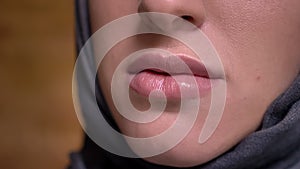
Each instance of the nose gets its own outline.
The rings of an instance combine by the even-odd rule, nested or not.
[[[205,8],[204,8],[202,0],[140,0],[139,11],[140,12],[155,12],[172,14],[182,18],[190,22],[200,28],[202,25],[205,19]]]

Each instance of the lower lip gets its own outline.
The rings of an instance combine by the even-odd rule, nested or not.
[[[205,95],[211,91],[211,83],[217,79],[210,79],[205,77],[189,75],[176,75],[172,76],[155,72],[149,71],[143,71],[133,76],[132,80],[130,83],[130,88],[139,94],[148,97],[151,92],[155,90],[159,90],[159,91],[163,92],[167,99],[173,99],[192,98],[201,97]],[[175,78],[178,80],[176,82]]]

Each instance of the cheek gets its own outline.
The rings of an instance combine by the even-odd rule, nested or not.
[[[223,118],[225,122],[233,123],[237,116],[241,125],[250,126],[252,130],[258,126],[267,108],[275,98],[285,90],[295,78],[299,72],[300,68],[300,1],[293,0],[288,2],[279,1],[269,4],[267,0],[249,1],[225,1],[220,2],[212,1],[207,1],[207,20],[202,29],[212,42],[217,50],[224,65],[225,71],[227,78],[227,97],[226,110]]]
[[[90,0],[89,3],[90,15],[92,32],[94,32],[100,28],[101,27],[110,22],[123,16],[125,16],[131,14],[136,13],[138,8],[138,0],[125,0],[127,1],[121,0]]]
[[[98,73],[100,85],[107,99],[108,98],[112,97],[110,95],[112,80],[113,77],[117,68],[122,61],[122,60],[135,51],[139,49],[139,46],[135,46],[133,42],[134,37],[133,37],[122,41],[111,48],[107,54],[106,54],[98,68]],[[97,46],[101,46],[102,41],[95,41],[93,42],[94,46],[94,51],[97,56],[97,53],[101,53],[97,47]]]
[[[240,1],[234,0],[229,2],[225,0],[221,2],[211,1],[207,2],[207,21],[202,28],[217,49],[224,64],[225,69],[229,86],[229,94],[236,97],[234,93],[245,94],[249,99],[257,97],[271,101],[288,87],[291,82],[299,72],[300,62],[300,52],[299,48],[300,42],[300,2],[295,0],[287,1],[268,0],[248,1]],[[212,10],[216,8],[220,10]]]

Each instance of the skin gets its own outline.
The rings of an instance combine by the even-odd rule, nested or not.
[[[158,164],[179,167],[188,167],[205,163],[222,154],[237,144],[244,138],[259,128],[265,111],[274,99],[284,92],[298,74],[300,70],[300,0],[294,0],[285,1],[275,0],[194,0],[168,0],[143,0],[141,4],[136,0],[90,0],[91,29],[93,33],[109,22],[126,15],[139,12],[157,12],[168,13],[185,18],[200,28],[212,42],[220,56],[226,73],[227,91],[226,103],[223,117],[217,129],[209,140],[203,144],[198,143],[199,132],[203,125],[210,103],[210,95],[203,98],[196,123],[185,139],[172,149],[164,153],[144,160]],[[172,39],[156,35],[143,35],[125,40],[117,45],[107,54],[99,68],[99,82],[109,106],[117,123],[124,134],[135,137],[149,137],[154,136],[166,130],[173,123],[177,116],[176,112],[179,106],[177,102],[168,102],[167,109],[160,118],[153,122],[144,124],[136,123],[128,120],[119,114],[115,108],[111,98],[110,89],[111,78],[117,65],[129,54],[134,51],[148,47],[156,47],[178,53],[191,53],[186,47]],[[146,99],[131,90],[131,102],[139,109],[144,110],[148,108],[149,104]]]

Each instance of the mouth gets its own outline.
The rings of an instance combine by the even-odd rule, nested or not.
[[[131,79],[130,85],[130,89],[143,96],[148,97],[151,92],[155,90],[163,92],[167,99],[175,100],[185,98],[192,98],[201,97],[206,95],[211,91],[212,85],[221,79],[217,72],[212,72],[208,73],[208,70],[203,63],[189,56],[185,55],[179,55],[165,56],[155,53],[151,53],[149,54],[145,54],[138,58],[129,65],[127,71]]]

